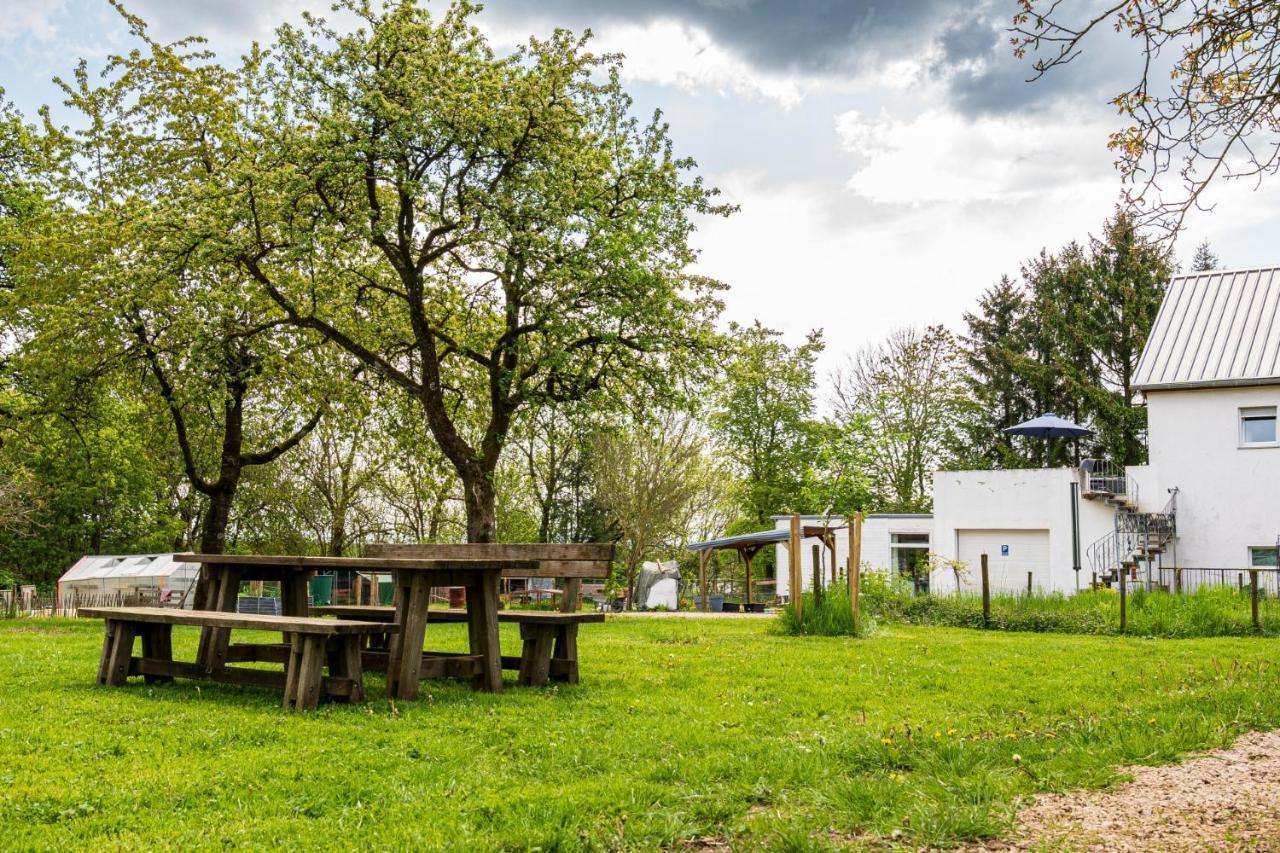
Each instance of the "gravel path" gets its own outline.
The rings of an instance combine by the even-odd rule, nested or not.
[[[1176,766],[1125,768],[1134,780],[1109,791],[1043,795],[1019,814],[1018,827],[1011,844],[991,843],[987,849],[1023,850],[1128,851],[1280,851],[1280,732],[1245,734],[1228,750],[1197,755]]]

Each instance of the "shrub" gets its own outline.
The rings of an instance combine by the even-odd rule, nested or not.
[[[779,617],[781,630],[785,633],[794,635],[847,636],[865,635],[868,630],[868,619],[866,607],[862,607],[863,615],[858,631],[854,630],[851,606],[847,590],[842,587],[833,587],[824,592],[820,601],[816,601],[813,593],[803,593],[802,619],[796,620],[794,605],[789,603],[781,612]]]

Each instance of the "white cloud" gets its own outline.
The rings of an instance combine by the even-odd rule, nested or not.
[[[25,36],[33,36],[42,41],[47,41],[53,38],[58,31],[52,19],[62,10],[63,0],[5,0],[0,6],[0,40],[6,41]]]
[[[1003,204],[961,204],[935,200],[907,206],[873,202],[847,191],[838,182],[779,184],[758,172],[715,175],[709,178],[743,209],[733,218],[703,222],[694,240],[703,251],[697,269],[732,285],[727,300],[727,319],[746,321],[756,318],[785,332],[792,343],[810,328],[823,327],[828,346],[821,363],[822,370],[833,369],[844,357],[900,326],[936,323],[961,331],[963,313],[972,309],[979,294],[1006,273],[1017,275],[1021,262],[1043,247],[1054,249],[1099,230],[1118,194],[1118,178],[1056,188],[1041,195],[1022,195]]]
[[[1006,204],[1034,197],[1075,191],[1081,184],[1099,181],[1114,185],[1113,157],[1106,147],[1109,125],[1095,116],[1064,114],[1005,115],[970,118],[937,106],[904,120],[883,112],[871,119],[854,110],[836,116],[836,127],[844,148],[862,161],[847,183],[850,190],[869,200],[889,204],[955,203],[988,202]]]

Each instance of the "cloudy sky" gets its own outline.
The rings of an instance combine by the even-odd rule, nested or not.
[[[1004,0],[490,0],[478,20],[499,48],[560,26],[593,31],[597,48],[626,54],[625,79],[640,111],[664,110],[678,146],[742,211],[731,219],[705,222],[696,236],[700,271],[730,284],[727,318],[746,322],[758,318],[798,341],[808,328],[822,328],[828,342],[825,368],[897,326],[940,322],[957,330],[980,292],[1041,249],[1088,238],[1111,212],[1121,188],[1105,140],[1118,121],[1107,100],[1132,81],[1137,47],[1119,39],[1096,43],[1090,54],[1048,79],[1029,85],[1027,63],[1013,58],[1004,29],[1016,3]],[[49,79],[70,72],[79,57],[93,63],[128,46],[128,35],[105,0],[0,0],[0,84],[25,113],[60,99]],[[127,4],[163,38],[198,32],[229,59],[305,8],[326,10],[325,0],[134,0]],[[1273,235],[1280,218],[1279,182],[1259,191],[1244,186],[1217,189],[1214,212],[1194,216],[1177,249],[1184,262],[1206,236],[1229,267],[1280,262]]]

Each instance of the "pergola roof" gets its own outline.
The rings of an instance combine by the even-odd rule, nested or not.
[[[768,544],[787,543],[790,537],[789,529],[773,529],[713,539],[702,542],[687,544],[687,549],[697,551],[728,549],[737,550],[756,550]],[[801,530],[802,538],[824,538],[838,530],[845,529],[845,525],[827,526],[804,525]]]

